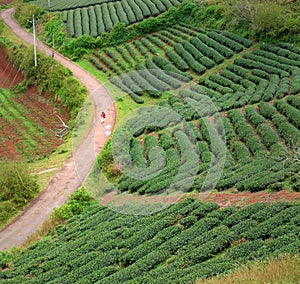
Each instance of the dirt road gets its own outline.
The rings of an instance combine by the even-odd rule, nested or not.
[[[45,190],[27,207],[25,211],[6,227],[0,231],[0,250],[6,250],[13,246],[17,246],[20,244],[46,220],[53,209],[63,203],[72,192],[79,188],[90,170],[97,155],[107,140],[114,126],[116,113],[114,103],[108,92],[99,81],[87,72],[63,56],[55,52],[55,59],[71,70],[74,76],[82,85],[86,86],[93,105],[94,115],[93,121],[90,126],[82,142],[75,148],[71,156],[56,173]],[[0,15],[8,27],[21,39],[29,44],[33,44],[33,36],[21,28],[12,17],[13,9],[2,10]],[[53,50],[37,40],[37,49],[50,56],[52,55]],[[101,111],[105,111],[107,115],[106,120],[104,124],[100,124],[97,115]]]

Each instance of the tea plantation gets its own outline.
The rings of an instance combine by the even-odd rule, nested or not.
[[[253,45],[251,41],[229,32],[218,30],[207,31],[186,25],[177,25],[162,31],[156,32],[118,46],[95,51],[89,58],[90,62],[110,79],[112,83],[131,96],[136,103],[143,104],[145,98],[161,99],[158,105],[162,108],[142,108],[136,118],[128,122],[127,126],[133,129],[129,144],[131,160],[140,170],[140,176],[147,176],[152,167],[160,168],[155,176],[146,180],[125,174],[118,180],[118,189],[122,191],[137,192],[141,194],[154,194],[168,189],[183,191],[216,189],[220,191],[233,187],[241,191],[258,191],[268,189],[275,191],[287,188],[299,191],[299,167],[300,113],[299,105],[300,79],[300,48],[286,43]],[[161,172],[159,159],[149,157],[150,150],[158,146],[165,151],[166,161],[165,166]],[[120,135],[122,129],[113,136]],[[222,176],[218,175],[220,171],[222,166]]]
[[[108,207],[97,205],[88,206],[84,212],[71,218],[41,240],[19,252],[0,253],[0,283],[74,283],[129,284],[152,283],[159,284],[172,283],[184,284],[226,273],[250,262],[261,261],[284,254],[299,254],[300,242],[300,201],[260,202],[249,205],[220,208],[217,203],[201,201],[200,197],[207,192],[254,192],[265,191],[269,193],[281,190],[299,192],[300,188],[300,49],[297,45],[279,40],[262,41],[254,31],[239,34],[221,29],[230,22],[220,1],[132,0],[50,1],[29,1],[53,12],[53,22],[43,23],[46,31],[42,36],[62,52],[101,78],[106,78],[116,100],[116,109],[122,113],[121,124],[116,126],[109,142],[104,146],[88,179],[99,176],[103,171],[110,184],[100,179],[102,189],[86,188],[98,198],[104,191],[106,199],[115,195],[141,199],[162,198],[176,192],[182,197],[179,201],[167,207],[159,203],[154,214],[151,206],[147,215],[135,215],[140,208],[123,205],[112,210]],[[186,191],[199,198],[186,198]],[[237,29],[242,29],[244,23],[239,22]],[[123,110],[128,110],[128,120]],[[144,214],[148,205],[143,205]],[[296,11],[296,4],[290,9]]]
[[[204,278],[226,272],[254,259],[260,260],[287,252],[291,253],[299,251],[299,239],[300,233],[299,226],[300,206],[284,202],[272,204],[258,203],[242,208],[234,208],[218,209],[218,205],[214,203],[204,203],[191,199],[186,199],[157,213],[144,217],[117,213],[107,208],[94,205],[88,208],[84,213],[73,218],[64,225],[59,226],[56,230],[57,236],[52,240],[45,240],[37,243],[17,256],[10,269],[0,272],[0,283],[117,283],[189,283],[197,278]],[[1,263],[2,269],[6,265]]]
[[[154,17],[166,11],[170,8],[178,5],[183,1],[179,0],[125,0],[117,1],[113,0],[75,1],[50,1],[50,8],[46,1],[37,0],[31,2],[51,11],[62,11],[62,18],[66,25],[68,36],[73,37],[79,37],[84,34],[96,37],[104,32],[110,31],[114,25],[121,22],[127,25],[142,21],[144,19],[150,17]]]

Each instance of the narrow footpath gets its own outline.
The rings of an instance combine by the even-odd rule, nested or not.
[[[14,246],[18,246],[46,220],[53,209],[65,202],[70,194],[81,186],[90,171],[95,160],[101,149],[109,137],[115,124],[116,112],[114,103],[109,93],[99,81],[86,71],[59,53],[55,52],[54,58],[67,68],[71,70],[74,76],[80,83],[86,87],[92,102],[94,110],[94,116],[93,121],[83,140],[73,151],[72,155],[55,174],[44,191],[28,206],[22,214],[0,231],[0,250],[6,250]],[[33,45],[33,35],[21,28],[13,18],[13,8],[1,11],[0,16],[11,30],[21,39],[28,44]],[[53,50],[41,42],[37,40],[37,49],[50,56],[52,55]],[[100,124],[98,116],[101,111],[105,112],[107,116],[104,124]]]

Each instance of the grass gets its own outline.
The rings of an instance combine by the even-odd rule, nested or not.
[[[117,111],[116,124],[122,122],[127,115],[132,111],[134,111],[142,107],[152,105],[156,105],[159,101],[159,99],[155,99],[149,96],[145,95],[143,96],[144,104],[139,104],[135,103],[129,95],[123,92],[118,88],[109,82],[105,74],[98,70],[89,62],[85,60],[82,60],[77,62],[78,65],[83,68],[91,74],[100,81],[109,92],[115,102]]]
[[[71,138],[69,138],[61,145],[46,158],[39,160],[34,161],[29,164],[30,169],[32,173],[36,174],[40,188],[41,191],[44,190],[47,185],[55,173],[57,171],[54,169],[60,168],[65,160],[69,158],[71,154],[72,150],[72,142]]]
[[[236,270],[225,276],[217,276],[207,280],[200,280],[196,281],[196,284],[265,284],[269,283],[276,284],[295,284],[299,283],[300,275],[300,260],[299,255],[292,256],[290,255],[282,255],[276,259],[260,262],[250,263],[237,270]]]

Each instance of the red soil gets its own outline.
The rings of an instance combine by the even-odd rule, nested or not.
[[[0,47],[0,88],[10,88],[21,82],[23,80],[23,76],[21,72],[17,72],[17,71],[8,60],[6,52],[4,48]]]
[[[25,129],[22,123],[15,123],[12,125],[4,118],[0,117],[0,137],[2,138],[0,142],[0,160],[21,160],[25,157],[20,152],[24,152],[25,155],[30,158],[35,158],[49,155],[57,146],[63,143],[62,139],[56,135],[61,126],[61,122],[58,115],[66,122],[70,119],[69,113],[61,107],[55,107],[51,102],[51,95],[40,94],[40,93],[36,87],[29,87],[24,94],[17,94],[14,99],[17,105],[19,105],[27,111],[22,118],[34,125],[36,129],[40,129],[42,131],[32,134],[24,132]],[[24,77],[22,73],[14,68],[14,66],[8,61],[5,50],[6,49],[0,48],[0,88],[13,88],[19,83],[23,81]],[[26,136],[28,134],[34,141],[36,146],[29,148],[26,142]]]
[[[135,195],[124,193],[119,194],[115,191],[105,194],[101,197],[100,204],[106,206],[117,209],[118,206],[124,205],[128,206],[138,204],[145,204],[149,205],[157,203],[162,204],[166,206],[177,202],[186,198],[193,198],[207,202],[212,201],[218,204],[222,208],[234,206],[244,206],[255,203],[266,202],[270,203],[282,201],[300,201],[300,193],[284,190],[282,191],[270,193],[266,191],[257,192],[253,193],[249,192],[231,192],[233,193],[225,192],[219,192],[217,193],[207,192],[191,194],[178,193],[174,193],[170,195],[155,195],[151,196],[139,195]]]
[[[236,205],[237,206],[244,206],[255,203],[262,202],[268,202],[291,201],[300,201],[300,193],[294,192],[290,192],[286,190],[282,191],[271,193],[264,191],[252,193],[248,192],[230,193],[218,193],[212,194],[204,198],[205,201],[213,201],[217,203],[222,208]]]
[[[9,4],[13,2],[13,0],[0,0],[0,5],[2,5]]]

